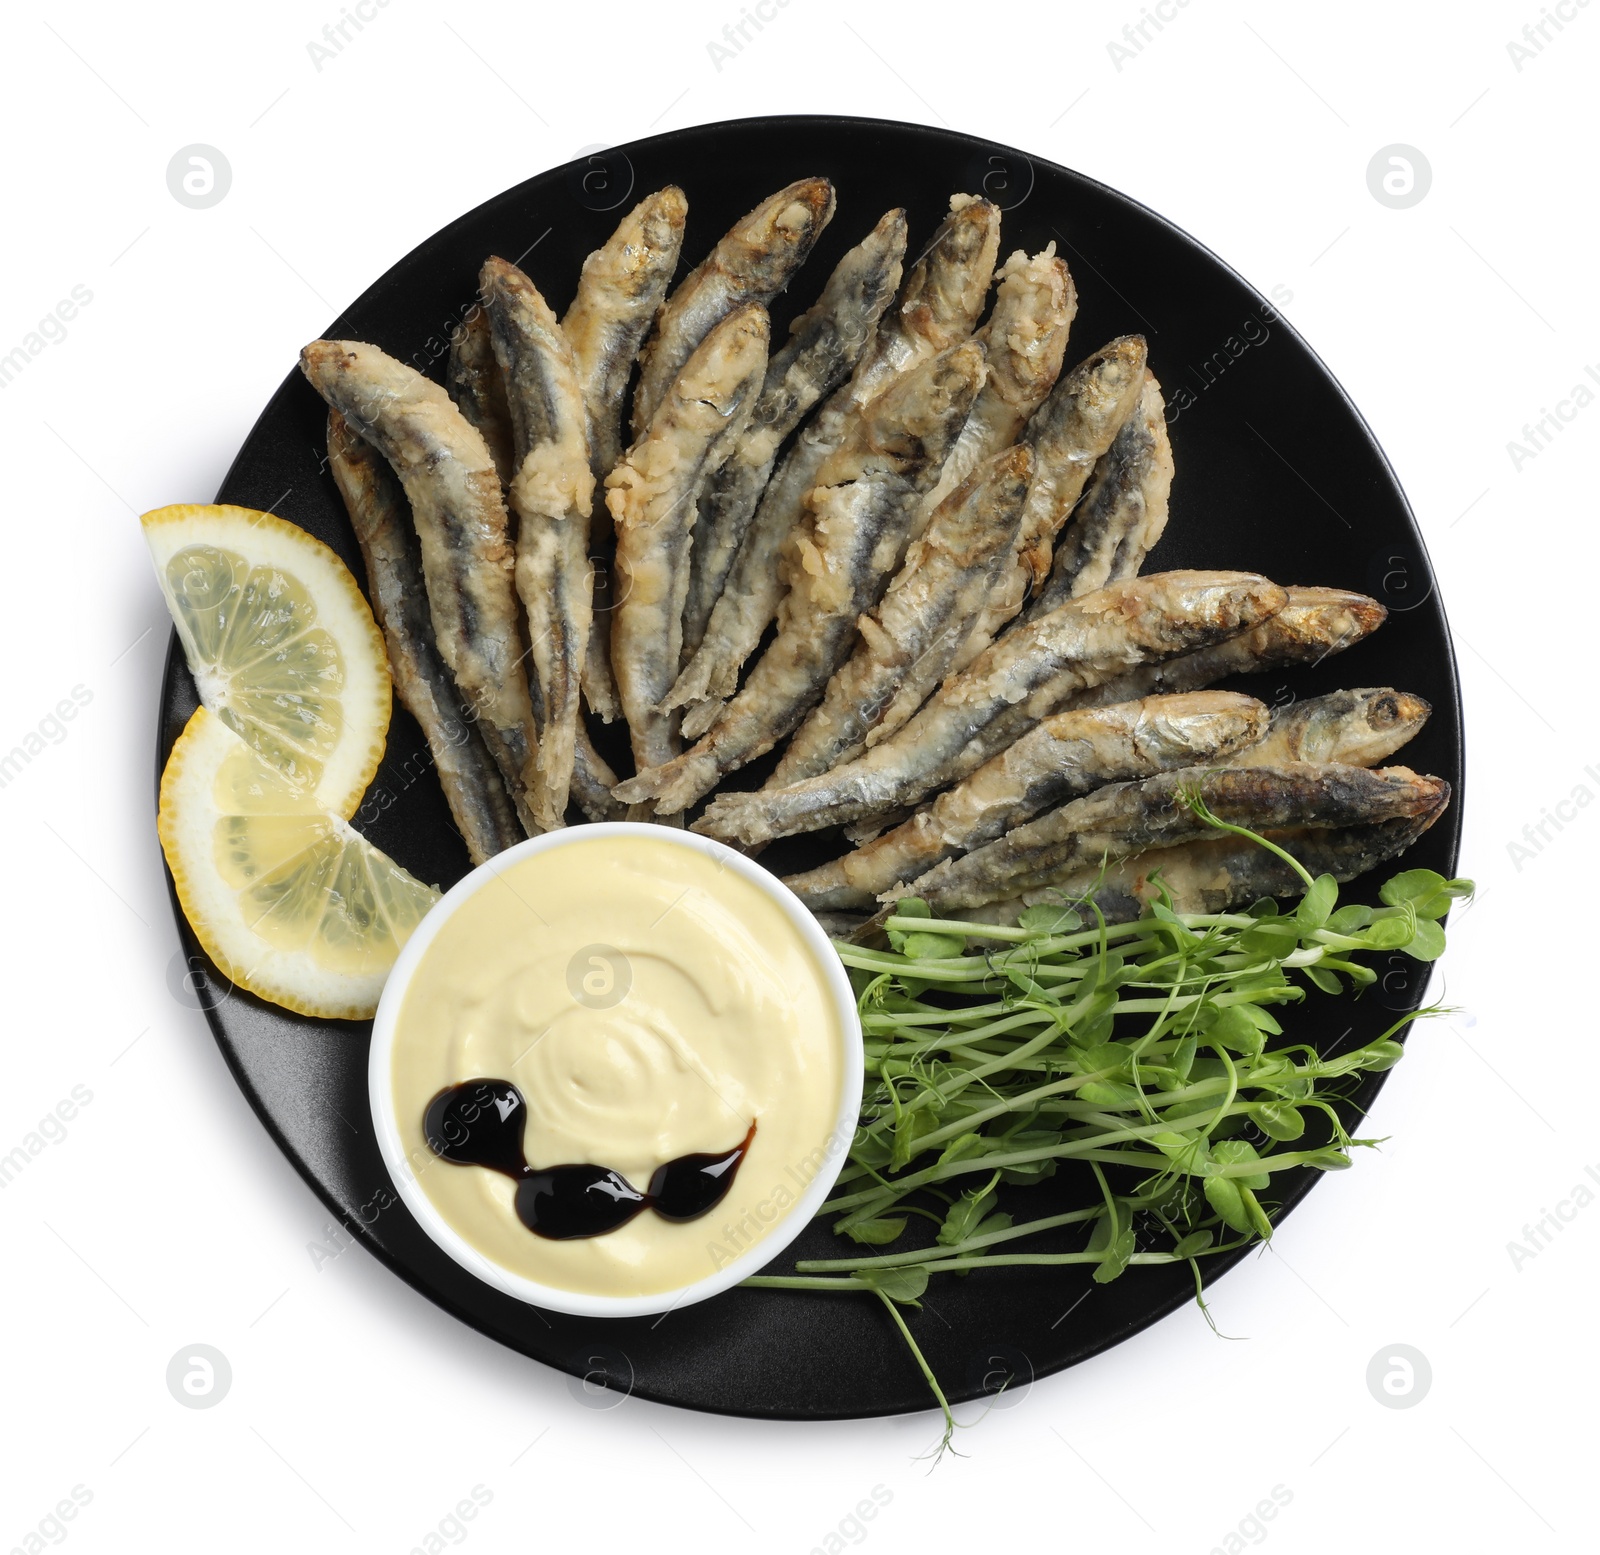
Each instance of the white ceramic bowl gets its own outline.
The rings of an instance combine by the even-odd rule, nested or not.
[[[542,1308],[584,1316],[631,1317],[667,1311],[715,1296],[777,1259],[817,1213],[841,1171],[857,1122],[863,1078],[862,1039],[854,995],[837,954],[809,911],[776,876],[724,844],[690,832],[653,824],[619,822],[581,825],[520,842],[462,879],[429,911],[402,950],[384,988],[374,1021],[369,1061],[369,1098],[381,1154],[405,1205],[434,1242],[462,1267],[498,1290]],[[827,992],[836,1009],[842,1043],[839,1092],[834,1127],[826,1145],[824,1161],[782,1221],[742,1255],[710,1275],[680,1287],[638,1297],[593,1294],[546,1286],[504,1268],[460,1236],[424,1191],[405,1153],[395,1113],[391,1069],[396,1020],[416,968],[445,921],[469,898],[508,866],[531,855],[609,835],[642,835],[709,855],[766,893],[792,921],[816,957]]]

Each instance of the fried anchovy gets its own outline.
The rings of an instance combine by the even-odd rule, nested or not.
[[[364,558],[374,614],[383,630],[396,692],[423,732],[452,815],[474,865],[479,865],[524,837],[497,767],[464,709],[452,678],[434,643],[417,536],[398,480],[376,451],[351,431],[340,413],[332,409],[327,425],[330,468],[343,499]]]
[[[416,525],[435,640],[502,773],[522,824],[532,832],[539,829],[530,800],[537,781],[538,737],[526,672],[513,575],[515,558],[498,474],[481,434],[461,415],[444,389],[369,344],[319,339],[302,350],[301,369],[323,398],[390,463],[405,489]]]
[[[609,239],[584,260],[576,294],[560,325],[571,346],[581,391],[590,418],[592,467],[597,481],[603,481],[620,456],[624,402],[628,378],[641,344],[664,299],[681,250],[688,204],[682,190],[670,185],[643,199],[625,216]]]
[[[618,788],[617,796],[632,804],[654,799],[658,815],[680,813],[710,790],[721,776],[767,751],[802,719],[850,651],[859,617],[874,606],[904,557],[918,501],[933,480],[971,406],[983,378],[983,347],[969,339],[895,381],[869,408],[855,432],[825,463],[805,520],[790,537],[782,556],[788,589],[779,612],[777,634],[740,691],[694,748],[657,771],[644,773]]]
[[[948,680],[905,726],[857,760],[787,789],[723,795],[713,802],[694,829],[749,845],[784,835],[854,822],[894,806],[910,804],[966,776],[1085,689],[1116,677],[1131,665],[1172,657],[1248,630],[1283,607],[1285,592],[1267,579],[1250,573],[1179,571],[1130,580],[1068,603],[1053,613],[1001,638],[960,675]]]
[[[1407,743],[1421,730],[1431,713],[1431,705],[1419,697],[1385,687],[1339,691],[1292,704],[1273,712],[1270,728],[1259,742],[1230,758],[1230,765],[1272,765],[1284,762],[1334,762],[1373,768]]]
[[[627,382],[642,341],[663,300],[680,253],[688,205],[682,190],[670,185],[643,200],[626,215],[606,243],[585,258],[574,299],[562,320],[562,329],[571,344],[580,387],[589,416],[591,468],[601,484],[620,456]],[[602,500],[592,505],[589,527],[591,557],[595,558],[592,625],[583,665],[583,691],[592,709],[608,724],[621,714],[609,662],[610,572],[603,564],[610,553],[612,530],[610,514]]]
[[[1448,794],[1448,784],[1401,767],[1372,770],[1338,764],[1285,763],[1273,766],[1178,769],[1136,782],[1116,783],[1067,804],[962,857],[946,860],[908,886],[893,887],[890,896],[914,894],[927,902],[936,916],[1026,895],[1098,864],[1214,835],[1211,825],[1191,808],[1190,798],[1199,798],[1218,820],[1259,831],[1281,827],[1338,828],[1370,825],[1433,813]]]
[[[896,379],[972,334],[991,283],[999,235],[999,212],[990,202],[957,195],[950,214],[906,276],[896,302],[881,319],[848,382],[832,394],[801,433],[765,489],[723,591],[713,609],[703,641],[673,687],[668,705],[687,708],[683,730],[691,737],[706,731],[720,714],[718,702],[734,693],[741,669],[775,616],[782,592],[777,563],[783,545],[803,515],[805,502],[829,456],[846,441],[867,406]]]
[[[671,293],[656,318],[655,328],[640,357],[640,376],[634,392],[631,427],[636,441],[643,433],[693,351],[716,324],[745,303],[767,304],[788,285],[834,214],[835,194],[830,180],[816,177],[798,180],[764,200],[727,232],[703,262]]]
[[[766,369],[769,319],[760,303],[748,303],[722,318],[699,343],[667,391],[649,425],[607,478],[607,501],[616,525],[619,595],[612,622],[612,661],[639,771],[670,761],[677,745],[672,716],[662,705],[679,665],[683,603],[688,583],[688,559],[697,501],[705,483],[729,455],[745,429]]]
[[[1386,608],[1366,595],[1340,589],[1288,586],[1285,607],[1260,624],[1228,640],[1167,661],[1141,666],[1076,695],[1067,705],[1077,707],[1137,699],[1159,692],[1176,692],[1204,688],[1232,675],[1254,673],[1278,667],[1317,663],[1360,642],[1386,620]]]
[[[1156,378],[1146,370],[1139,402],[1097,465],[1088,490],[1056,544],[1050,577],[1029,607],[1024,619],[1033,619],[1069,599],[1138,573],[1145,557],[1165,530],[1174,466],[1165,421],[1165,405]]]
[[[1020,444],[993,456],[952,491],[935,511],[921,538],[911,542],[904,564],[875,608],[858,620],[859,639],[849,659],[832,675],[823,699],[797,731],[766,788],[787,787],[851,759],[903,726],[943,677],[950,660],[966,636],[1001,560],[1009,555],[1031,471],[1032,452]]]
[[[569,343],[551,309],[523,271],[493,256],[485,263],[479,280],[489,316],[495,355],[504,377],[514,439],[515,474],[507,486],[510,506],[518,520],[515,583],[527,614],[531,654],[541,695],[540,748],[532,803],[541,825],[548,830],[564,825],[581,710],[581,672],[592,618],[592,577],[588,559],[588,520],[595,490],[588,444],[588,419]]]
[[[684,617],[684,652],[690,656],[698,649],[775,463],[779,447],[817,402],[837,387],[854,367],[900,282],[906,237],[905,213],[898,209],[888,212],[867,237],[841,259],[816,303],[792,323],[789,341],[771,357],[763,388],[744,436],[709,486],[695,523],[690,582]]]
[[[1010,566],[1002,570],[989,599],[952,666],[954,672],[965,668],[1022,609],[1031,591],[1042,587],[1050,572],[1054,543],[1097,464],[1137,405],[1143,383],[1147,351],[1143,336],[1129,335],[1112,340],[1063,376],[1030,420],[1022,438],[1036,451],[1035,470]]]
[[[512,433],[504,380],[494,356],[488,317],[482,306],[475,303],[451,338],[446,374],[446,388],[464,417],[481,432],[503,485],[509,481],[514,470]]]
[[[986,922],[1013,924],[1028,905],[1092,903],[1110,923],[1133,921],[1166,892],[1175,913],[1215,913],[1245,907],[1262,898],[1299,896],[1305,883],[1286,862],[1247,838],[1220,837],[1159,849],[1066,876],[1052,886],[1037,888],[1007,902],[990,904],[969,914]],[[1403,853],[1443,814],[1448,805],[1449,789],[1444,785],[1435,806],[1417,815],[1367,825],[1327,829],[1269,829],[1260,834],[1289,851],[1313,877],[1327,872],[1341,882],[1351,880]],[[852,931],[842,919],[829,932]]]
[[[1269,728],[1269,712],[1261,702],[1235,693],[1206,691],[1058,714],[1042,723],[904,823],[837,861],[785,880],[809,908],[836,909],[873,906],[880,894],[924,874],[943,860],[984,845],[1049,808],[1111,782],[1141,778],[1168,769],[1239,758],[1233,753],[1257,747]]]
[[[939,504],[983,460],[1013,443],[1059,378],[1069,331],[1077,308],[1077,292],[1065,262],[1056,257],[1054,241],[1031,259],[1023,250],[1015,251],[997,273],[997,290],[989,319],[976,334],[987,348],[988,376],[935,486],[924,499],[919,522],[926,523]]]

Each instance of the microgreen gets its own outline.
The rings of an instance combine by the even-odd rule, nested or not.
[[[1362,993],[1376,974],[1354,956],[1401,951],[1430,962],[1445,948],[1439,919],[1474,887],[1420,868],[1394,875],[1378,892],[1383,906],[1341,905],[1333,876],[1312,877],[1276,843],[1212,817],[1195,797],[1196,814],[1287,859],[1306,886],[1290,909],[1267,900],[1235,913],[1177,914],[1163,891],[1137,922],[1107,925],[1088,899],[1029,907],[1014,928],[935,918],[922,900],[902,899],[885,922],[889,949],[836,943],[857,995],[866,1052],[866,1082],[857,1136],[825,1210],[853,1256],[797,1262],[794,1275],[756,1275],[753,1286],[874,1293],[890,1312],[944,1414],[944,1449],[957,1423],[900,1307],[918,1308],[932,1275],[1017,1266],[1088,1265],[1099,1284],[1119,1279],[1132,1267],[1188,1262],[1203,1309],[1201,1261],[1272,1237],[1275,1175],[1299,1168],[1343,1170],[1353,1148],[1377,1142],[1350,1136],[1339,1106],[1361,1075],[1389,1069],[1404,1053],[1395,1037],[1422,1011],[1404,1015],[1363,1047],[1327,1056],[1286,1036],[1280,1017],[1312,994]],[[1083,1183],[1082,1209],[1025,1219],[1023,1189],[1064,1170]]]

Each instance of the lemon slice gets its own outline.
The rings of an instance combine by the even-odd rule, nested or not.
[[[342,817],[322,810],[313,794],[293,782],[204,707],[199,708],[176,742],[163,775],[157,828],[182,907],[208,955],[237,986],[302,1014],[343,1019],[370,1018],[399,949],[441,893],[417,880],[357,834]]]
[[[315,795],[317,808],[347,819],[354,813],[382,758],[391,711],[390,679],[383,638],[353,577],[332,550],[297,527],[269,514],[228,506],[173,505],[146,514],[141,521],[162,588],[203,703],[289,781]]]

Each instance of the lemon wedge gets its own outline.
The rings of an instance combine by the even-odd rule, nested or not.
[[[210,958],[237,986],[304,1015],[344,1019],[370,1018],[398,952],[440,892],[420,882],[357,834],[341,816],[322,810],[315,794],[295,782],[203,706],[176,741],[162,778],[158,822],[159,837],[185,914]]]
[[[173,505],[146,514],[140,522],[202,702],[289,782],[315,796],[316,809],[347,819],[354,813],[382,758],[390,718],[392,689],[383,639],[356,581],[334,552],[299,528],[272,515],[232,506]]]

